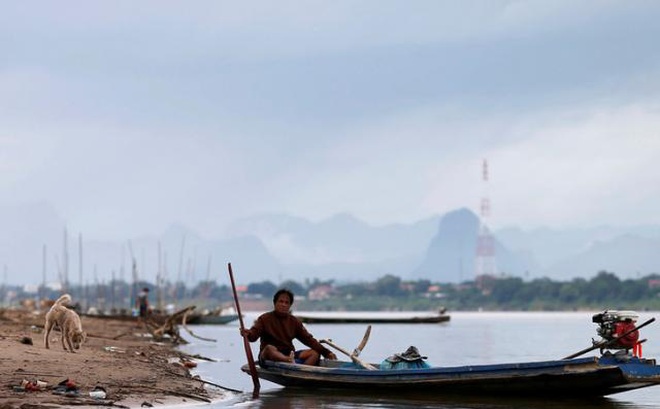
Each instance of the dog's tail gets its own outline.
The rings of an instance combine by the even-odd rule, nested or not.
[[[72,300],[70,295],[69,294],[65,294],[61,296],[56,300],[54,305],[68,305],[71,301]]]

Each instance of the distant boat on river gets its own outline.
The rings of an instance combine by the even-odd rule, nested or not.
[[[448,322],[450,319],[450,315],[446,314],[445,308],[434,314],[412,313],[390,312],[359,312],[311,313],[293,314],[304,323],[323,324],[336,324],[355,323],[378,324],[427,324]]]
[[[239,319],[239,317],[233,307],[227,308],[228,307],[219,307],[213,310],[205,310],[200,313],[193,313],[187,316],[186,323],[194,325],[224,325]]]
[[[227,314],[223,315],[217,314],[192,314],[187,319],[187,324],[200,325],[222,325],[227,324],[234,321],[238,319],[238,314]]]

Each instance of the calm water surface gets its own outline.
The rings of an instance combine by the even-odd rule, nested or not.
[[[443,324],[375,324],[361,358],[369,362],[379,362],[394,353],[404,351],[411,345],[416,346],[422,355],[428,356],[427,362],[435,366],[449,366],[559,359],[590,346],[592,338],[597,338],[591,312],[569,313],[456,313],[451,313],[451,321]],[[243,343],[238,331],[238,321],[224,326],[190,326],[195,335],[218,340],[214,342],[198,341],[183,330],[182,335],[192,343],[182,348],[185,352],[215,359],[217,362],[200,361],[196,372],[204,379],[246,393],[228,393],[223,401],[212,404],[190,406],[197,408],[319,408],[427,408],[450,409],[518,409],[529,408],[552,409],[585,409],[589,408],[640,409],[660,408],[660,386],[620,394],[592,401],[553,399],[515,399],[468,397],[454,398],[431,398],[416,396],[378,396],[371,394],[306,391],[286,389],[262,379],[260,399],[251,400],[252,378],[238,369],[246,362]],[[367,324],[308,324],[307,328],[318,339],[329,338],[339,345],[350,351],[360,342],[366,329]],[[641,330],[641,338],[647,338],[643,352],[645,357],[660,357],[660,323],[654,323]],[[259,313],[245,313],[245,324],[250,325]],[[639,323],[660,314],[641,312]],[[255,355],[259,345],[252,343]]]

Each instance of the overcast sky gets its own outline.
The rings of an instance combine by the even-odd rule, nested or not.
[[[172,223],[182,223],[209,237],[220,236],[225,226],[235,219],[261,213],[284,213],[317,221],[345,211],[371,224],[408,223],[464,206],[477,211],[482,196],[491,199],[493,227],[514,225],[526,228],[660,223],[660,1],[367,1],[65,1],[2,1],[0,22],[0,205],[13,205],[44,201],[52,204],[73,231],[82,231],[89,237],[122,239],[136,234],[159,233]],[[482,182],[481,163],[486,158],[490,165],[490,181]]]

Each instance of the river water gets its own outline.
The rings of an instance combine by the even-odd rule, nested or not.
[[[405,351],[411,345],[416,346],[432,366],[456,366],[560,359],[590,346],[592,338],[596,338],[596,324],[592,323],[593,312],[528,313],[524,312],[453,312],[449,323],[437,324],[373,324],[369,340],[360,357],[365,361],[378,363],[394,353]],[[245,393],[228,393],[222,401],[206,405],[195,405],[189,407],[222,408],[331,408],[336,409],[360,408],[510,409],[536,408],[547,409],[582,409],[587,408],[642,409],[660,408],[660,386],[627,392],[591,401],[556,399],[508,399],[473,396],[462,398],[431,398],[415,396],[382,396],[358,393],[334,393],[285,389],[262,379],[260,398],[252,401],[252,378],[239,370],[246,363],[245,352],[237,321],[227,325],[215,326],[190,326],[196,336],[213,339],[217,342],[201,341],[182,330],[182,335],[192,343],[181,348],[186,352],[212,358],[217,362],[199,361],[196,372],[204,379]],[[307,329],[318,339],[328,338],[351,352],[362,339],[366,329],[367,324],[306,324]],[[660,323],[654,323],[642,329],[640,339],[649,339],[643,345],[643,357],[660,357]],[[244,323],[249,327],[258,313],[244,313]],[[639,324],[654,316],[658,313],[640,312]],[[252,346],[255,356],[259,345],[253,342]],[[583,356],[595,355],[596,350]]]

